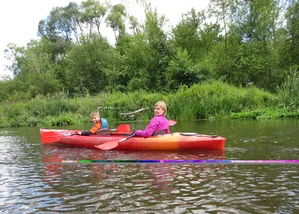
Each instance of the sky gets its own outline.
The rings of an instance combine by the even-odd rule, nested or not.
[[[80,4],[83,0],[8,0],[2,0],[0,3],[0,24],[1,28],[0,49],[0,80],[2,75],[12,75],[10,71],[5,71],[4,66],[10,63],[6,61],[4,55],[4,51],[9,43],[13,43],[19,47],[25,46],[33,39],[39,39],[37,35],[38,24],[40,20],[46,19],[50,12],[55,7],[66,7],[71,1]],[[210,1],[208,0],[175,0],[177,1],[169,0],[147,0],[151,2],[153,8],[156,8],[159,15],[165,15],[169,21],[169,25],[176,25],[181,19],[181,15],[188,12],[193,6],[198,11],[205,9]],[[130,12],[134,13],[137,18],[141,17],[142,12],[141,8],[136,7],[136,4],[131,4],[128,8]],[[122,0],[113,0],[109,0],[110,3],[115,4],[120,3]],[[107,32],[107,38],[114,37],[112,33]],[[132,0],[123,0],[127,5]]]

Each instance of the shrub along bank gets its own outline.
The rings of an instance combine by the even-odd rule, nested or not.
[[[164,100],[168,107],[167,117],[170,119],[183,120],[192,120],[222,118],[250,118],[255,119],[266,118],[297,117],[299,112],[287,109],[281,102],[278,95],[269,93],[259,89],[253,86],[245,88],[238,88],[218,81],[214,81],[191,86],[190,88],[184,86],[180,87],[176,93],[168,94],[149,93],[142,91],[127,94],[117,92],[111,93],[104,93],[93,96],[69,98],[64,94],[57,94],[53,96],[39,97],[26,102],[6,103],[2,103],[0,107],[0,127],[38,126],[43,127],[85,123],[90,123],[90,119],[89,115],[92,110],[99,109],[102,116],[110,121],[124,121],[141,120],[146,121],[153,117],[153,105],[160,100]],[[134,114],[122,114],[132,112],[141,110]]]

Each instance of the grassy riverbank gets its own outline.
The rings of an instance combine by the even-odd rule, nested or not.
[[[286,110],[283,106],[278,96],[261,90],[254,87],[239,88],[223,83],[214,81],[205,83],[200,85],[195,85],[189,88],[185,87],[181,87],[176,93],[170,94],[165,94],[138,92],[124,94],[119,92],[115,93],[104,93],[96,96],[69,98],[64,94],[58,94],[54,96],[44,97],[38,97],[32,100],[24,102],[2,103],[0,107],[0,127],[38,126],[43,127],[62,125],[85,123],[90,123],[89,113],[99,107],[102,116],[109,121],[118,121],[149,120],[153,115],[153,107],[154,103],[160,100],[164,100],[168,106],[168,111],[167,115],[168,119],[185,120],[212,119],[217,118],[251,118],[255,119],[264,118],[297,117],[299,113],[294,111]],[[120,114],[135,111],[142,108],[147,108],[135,114],[125,115]]]

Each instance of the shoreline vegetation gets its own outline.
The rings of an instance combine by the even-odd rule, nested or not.
[[[148,93],[144,91],[140,91],[128,93],[115,92],[111,93],[102,93],[95,96],[76,97],[70,98],[66,94],[60,93],[50,96],[38,96],[30,101],[8,102],[2,102],[0,108],[1,115],[0,120],[0,128],[11,127],[34,126],[40,127],[61,126],[85,123],[90,123],[89,115],[92,110],[99,109],[101,117],[106,118],[109,122],[124,121],[148,121],[152,116],[152,106],[156,101],[161,100],[166,101],[168,109],[167,118],[178,120],[197,120],[204,119],[208,120],[215,119],[269,119],[293,117],[299,117],[299,111],[291,105],[290,96],[287,95],[286,88],[277,94],[270,93],[252,86],[238,88],[234,86],[218,81],[208,81],[201,84],[197,84],[190,87],[182,86],[174,93],[167,94],[155,93]],[[137,113],[127,113],[135,111]],[[289,97],[288,101],[285,97]]]
[[[159,14],[148,1],[129,1],[117,4],[107,1],[94,1],[86,0],[79,4],[72,2],[65,6],[53,8],[48,15],[38,23],[37,30],[38,39],[29,41],[25,47],[19,47],[12,43],[7,45],[5,56],[10,63],[5,68],[13,74],[13,78],[6,76],[0,77],[0,128],[26,126],[47,127],[86,123],[90,123],[89,112],[99,108],[102,117],[110,122],[147,121],[153,116],[153,105],[159,100],[165,101],[168,108],[167,118],[179,121],[186,120],[239,119],[243,118],[258,119],[298,117],[299,113],[299,30],[299,15],[299,1],[211,1],[206,9],[198,11],[194,8],[183,14],[177,24],[170,26],[165,15]],[[136,5],[144,19],[135,16],[130,9]],[[114,39],[106,37],[103,25],[114,34]],[[125,114],[137,111],[135,114]]]

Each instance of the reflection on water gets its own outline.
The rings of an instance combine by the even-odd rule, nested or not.
[[[42,145],[42,157],[44,162],[61,162],[64,160],[127,160],[196,160],[200,159],[204,160],[209,159],[213,160],[216,159],[226,159],[225,150],[206,150],[192,151],[188,150],[184,151],[140,151],[116,150],[102,151],[95,149],[76,148],[63,146],[55,144]]]
[[[299,213],[299,165],[241,165],[217,164],[213,165],[201,164],[94,164],[62,163],[61,160],[81,160],[85,159],[98,160],[190,160],[257,159],[298,159],[299,153],[297,147],[298,131],[298,121],[236,121],[186,122],[184,126],[186,131],[193,132],[199,130],[208,134],[214,133],[228,138],[225,151],[118,151],[102,151],[94,149],[75,148],[53,145],[41,146],[38,128],[28,128],[0,130],[0,213],[75,213],[81,211],[85,213],[181,213]],[[178,129],[182,129],[182,123],[177,123]],[[139,124],[134,124],[132,129],[138,128]]]
[[[58,202],[54,209],[50,206],[44,206],[43,211],[73,211],[78,210],[116,212],[141,212],[150,213],[163,210],[167,213],[182,213],[186,212],[207,213],[260,213],[263,209],[264,213],[273,213],[280,210],[290,214],[298,204],[299,195],[298,183],[294,182],[298,177],[297,172],[299,168],[295,166],[267,165],[258,166],[240,165],[204,165],[182,164],[55,164],[45,170],[44,181],[52,188],[44,189],[45,193],[57,202],[63,197],[63,201]],[[46,163],[44,167],[49,167]]]
[[[185,209],[189,208],[188,203],[192,204],[201,198],[200,194],[205,192],[199,187],[204,184],[208,190],[208,184],[218,177],[216,174],[209,174],[213,171],[219,171],[227,167],[220,165],[216,166],[200,165],[150,164],[57,164],[53,164],[46,170],[45,179],[53,186],[51,191],[59,192],[60,188],[67,189],[67,192],[60,192],[64,197],[64,202],[56,206],[56,211],[66,210],[67,208],[77,210],[81,206],[90,211],[127,212],[131,211],[139,212],[143,211],[149,213],[156,211],[162,210],[171,212],[175,209]],[[45,167],[49,166],[45,163]],[[209,200],[205,201],[209,204]]]

